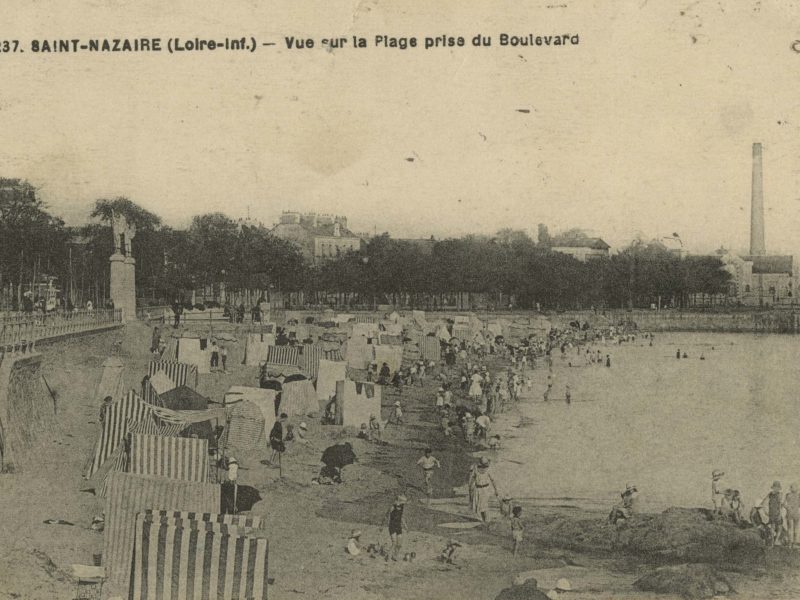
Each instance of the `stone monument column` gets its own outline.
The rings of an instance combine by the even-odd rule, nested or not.
[[[116,309],[122,309],[124,322],[136,320],[135,266],[135,260],[132,255],[132,240],[135,236],[135,226],[127,221],[124,216],[113,213],[112,218],[112,229],[114,241],[114,252],[110,258],[110,294]]]

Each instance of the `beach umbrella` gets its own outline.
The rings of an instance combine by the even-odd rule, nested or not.
[[[339,468],[352,464],[356,461],[356,456],[352,448],[351,444],[346,442],[342,444],[336,444],[325,449],[320,461],[328,467]]]

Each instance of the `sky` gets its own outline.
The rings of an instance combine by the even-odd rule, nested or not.
[[[553,231],[585,227],[618,247],[638,235],[650,238],[678,234],[689,251],[708,252],[722,245],[745,251],[748,245],[752,142],[763,143],[767,251],[800,254],[800,96],[797,85],[800,56],[791,46],[800,36],[798,4],[761,0],[720,0],[691,2],[552,0],[528,3],[499,1],[309,2],[103,0],[6,0],[0,39],[19,38],[26,53],[0,55],[0,175],[30,179],[54,212],[72,223],[82,222],[96,198],[125,196],[161,216],[168,225],[185,226],[194,214],[213,211],[274,223],[284,209],[346,215],[355,232],[389,231],[395,237],[447,237],[511,227],[535,232],[539,222]],[[26,46],[33,39],[158,36],[223,38],[227,35],[277,43],[252,53],[114,54],[34,54]],[[406,49],[377,48],[326,50],[318,46],[322,37],[383,35],[424,37],[442,35],[465,35],[466,48]],[[579,34],[579,45],[562,47],[498,47],[501,32],[518,35]],[[314,49],[288,50],[285,36],[314,37]],[[493,36],[491,48],[473,48],[468,40],[477,33]]]

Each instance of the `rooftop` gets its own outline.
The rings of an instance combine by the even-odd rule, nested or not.
[[[793,257],[789,255],[768,255],[766,256],[742,256],[743,260],[753,263],[752,270],[752,274],[793,274]]]
[[[554,237],[551,242],[551,247],[580,248],[587,248],[599,250],[608,250],[610,247],[605,241],[598,237],[574,238],[564,238]]]

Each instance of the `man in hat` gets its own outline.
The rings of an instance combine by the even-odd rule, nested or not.
[[[417,465],[423,470],[425,484],[426,488],[428,504],[429,504],[433,493],[432,482],[432,477],[434,468],[441,468],[441,465],[438,459],[433,456],[431,448],[425,448],[423,456],[417,461]]]
[[[774,481],[768,494],[761,503],[761,507],[766,509],[768,517],[768,525],[771,532],[773,540],[778,543],[783,529],[782,506],[783,505],[781,492],[782,488],[780,481]]]
[[[638,490],[634,484],[628,483],[625,491],[621,493],[622,503],[613,507],[608,519],[609,523],[614,525],[621,520],[627,520],[634,514],[638,495]]]
[[[391,541],[391,549],[390,556],[392,560],[396,561],[402,546],[402,536],[408,529],[404,516],[404,509],[407,499],[404,495],[398,495],[392,506],[387,513],[385,519],[387,523]]]

